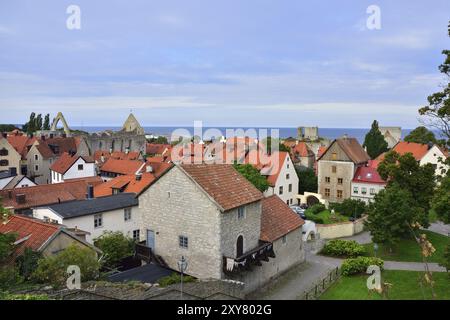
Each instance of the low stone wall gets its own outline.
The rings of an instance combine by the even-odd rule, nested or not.
[[[321,239],[332,239],[352,236],[359,233],[363,231],[364,226],[364,222],[366,219],[366,217],[363,217],[353,222],[345,222],[330,224],[316,224],[317,230],[319,234]]]

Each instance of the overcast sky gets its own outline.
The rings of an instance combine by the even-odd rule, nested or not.
[[[102,1],[62,0],[46,1],[0,0],[0,123],[24,123],[31,111],[42,113],[62,111],[71,126],[122,125],[131,107],[142,125],[190,125],[197,119],[210,126],[280,126],[317,125],[323,127],[369,127],[373,119],[378,119],[382,125],[398,125],[408,129],[418,125],[417,109],[426,103],[426,97],[438,89],[443,80],[437,68],[443,60],[441,50],[450,48],[447,25],[450,15],[450,0],[410,1],[338,1],[258,0]],[[81,30],[69,30],[66,26],[67,6],[77,4],[81,10]],[[366,28],[367,7],[374,4],[381,8],[381,30],[370,30]]]

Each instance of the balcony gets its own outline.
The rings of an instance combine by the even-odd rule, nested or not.
[[[259,246],[245,253],[241,256],[236,258],[232,258],[224,256],[223,259],[223,271],[228,274],[241,272],[242,271],[251,271],[253,266],[260,266],[262,265],[261,261],[268,262],[270,258],[276,258],[273,248],[273,244],[269,242],[260,241]]]

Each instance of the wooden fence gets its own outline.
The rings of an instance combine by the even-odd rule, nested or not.
[[[336,267],[336,268],[330,271],[317,282],[308,290],[305,291],[303,299],[306,300],[314,300],[320,297],[321,294],[334,283],[339,279],[340,275],[340,271],[338,267]]]

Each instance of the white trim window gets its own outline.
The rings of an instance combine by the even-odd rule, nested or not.
[[[102,214],[97,214],[95,215],[94,216],[94,228],[99,228],[103,226],[103,223]]]
[[[138,229],[134,230],[133,231],[133,240],[137,242],[141,241],[140,240],[140,230]]]

